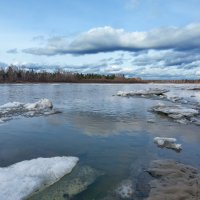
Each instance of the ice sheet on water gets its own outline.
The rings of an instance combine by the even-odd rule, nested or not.
[[[198,105],[200,101],[200,94],[198,90],[199,85],[187,85],[175,86],[175,85],[172,87],[170,87],[170,91],[166,94],[167,101],[168,100],[172,102],[187,104],[194,105]]]
[[[70,173],[78,161],[78,157],[54,157],[52,158],[39,158],[31,160],[26,160],[4,168],[0,168],[0,178],[1,182],[0,187],[0,200],[19,200],[23,199],[28,196],[34,192],[50,185],[54,183],[67,174]]]
[[[125,91],[119,91],[117,94],[117,96],[152,96],[156,95],[154,96],[160,96],[161,94],[161,96],[165,93],[169,91],[165,89],[153,88],[148,88],[150,89],[141,90]]]
[[[48,115],[53,114],[59,112],[55,110],[54,111],[52,102],[48,99],[42,99],[34,103],[26,103],[14,102],[10,102],[0,106],[0,121],[1,123],[6,121],[12,118],[12,117],[22,115],[22,116],[31,117],[41,115]]]
[[[160,114],[164,114],[180,123],[185,122],[183,123],[191,122],[195,121],[195,117],[198,117],[199,115],[200,114],[198,109],[185,107],[180,105],[174,105],[170,106],[163,104],[158,104],[158,105],[152,108],[152,111]]]
[[[199,85],[195,84],[191,85],[185,84],[147,84],[143,86],[140,86],[140,89],[135,89],[131,91],[118,91],[117,96],[129,97],[132,96],[132,97],[136,96],[148,98],[152,98],[169,101],[175,103],[187,104],[194,105],[199,105],[200,100]],[[132,86],[134,87],[132,88],[138,88],[136,87]]]

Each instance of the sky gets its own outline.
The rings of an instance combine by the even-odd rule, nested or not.
[[[31,69],[53,71],[58,68],[68,71],[86,73],[117,74],[124,74],[129,77],[140,77],[144,79],[200,79],[200,0],[101,0],[42,0],[38,1],[32,0],[0,0],[0,67],[5,67],[12,64],[20,66],[24,65]]]

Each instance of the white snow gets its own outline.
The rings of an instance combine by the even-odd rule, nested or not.
[[[150,88],[145,90],[141,90],[125,91],[118,91],[117,96],[148,96],[155,95],[157,96],[162,95],[167,92],[169,91],[165,89],[151,88]]]
[[[181,146],[181,144],[176,144],[176,140],[175,138],[159,137],[155,137],[154,139],[154,143],[155,143],[160,147],[164,147],[172,149],[179,151],[182,149]]]
[[[34,192],[50,185],[54,183],[67,174],[70,173],[78,161],[78,157],[55,157],[51,158],[39,158],[20,162],[5,168],[0,168],[0,200],[19,200],[23,199],[28,196]]]

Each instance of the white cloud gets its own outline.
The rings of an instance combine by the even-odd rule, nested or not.
[[[46,46],[41,47],[24,49],[23,52],[36,55],[45,55],[70,54],[93,54],[101,52],[126,51],[132,51],[130,52],[152,49],[174,49],[182,51],[191,50],[191,49],[200,48],[200,22],[195,24],[190,24],[186,26],[181,28],[175,27],[171,27],[155,29],[151,30],[147,32],[127,32],[123,29],[115,29],[108,26],[95,28],[81,34],[76,37],[71,41],[67,41],[65,37],[59,37],[53,38],[48,40]]]

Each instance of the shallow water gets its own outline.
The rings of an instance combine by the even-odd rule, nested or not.
[[[1,95],[0,104],[16,101],[27,103],[36,101],[42,98],[47,98],[51,100],[56,108],[63,112],[54,115],[29,118],[19,117],[0,125],[0,167],[4,167],[20,161],[39,157],[68,156],[76,156],[80,158],[79,166],[89,166],[103,173],[84,191],[73,198],[82,200],[102,199],[115,189],[120,182],[126,179],[131,179],[136,183],[140,181],[139,175],[140,169],[143,171],[150,161],[159,158],[171,158],[196,167],[200,169],[200,135],[199,126],[179,124],[163,116],[150,112],[150,108],[163,100],[136,97],[130,97],[130,98],[114,96],[119,90],[126,91],[137,89],[149,88],[156,87],[170,89],[170,95],[178,95],[185,98],[190,104],[199,103],[199,91],[188,91],[187,88],[192,88],[192,85],[162,85],[148,84],[144,85],[136,84],[75,84],[29,84],[23,85],[17,84],[2,84],[0,88]],[[153,138],[157,136],[170,137],[174,137],[183,145],[183,149],[179,154],[172,150],[158,148],[153,142]],[[148,194],[139,190],[136,193],[138,199],[142,199]],[[165,101],[166,104],[172,104],[172,102]]]

